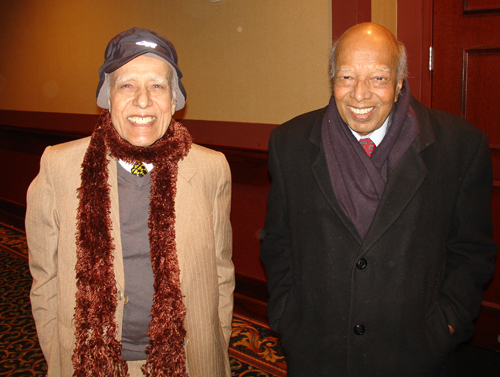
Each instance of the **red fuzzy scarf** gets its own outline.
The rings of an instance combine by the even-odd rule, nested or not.
[[[151,184],[149,225],[150,254],[154,276],[154,296],[148,335],[150,342],[147,349],[147,361],[143,369],[147,376],[187,376],[183,343],[186,333],[183,325],[185,312],[180,285],[179,269],[175,241],[175,201],[178,161],[188,154],[192,141],[188,131],[179,123],[173,120],[164,136],[150,147],[136,147],[123,140],[116,132],[111,122],[109,111],[105,110],[101,115],[94,131],[82,165],[82,183],[78,191],[79,200],[77,230],[77,263],[76,267],[77,287],[75,315],[76,335],[76,345],[73,356],[75,371],[74,376],[99,376],[106,377],[127,375],[127,365],[121,356],[121,343],[116,339],[117,331],[115,316],[117,305],[117,291],[113,265],[115,249],[111,235],[111,221],[110,216],[111,204],[108,180],[108,154],[113,158],[131,162],[140,161],[154,164],[155,168],[151,172]]]

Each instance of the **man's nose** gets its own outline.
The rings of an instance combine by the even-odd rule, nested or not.
[[[142,87],[137,90],[136,95],[134,101],[134,105],[144,109],[152,105],[151,97],[149,92],[146,88]]]
[[[353,96],[358,102],[362,102],[362,101],[371,97],[371,93],[369,85],[367,79],[357,79],[354,85],[353,92],[352,90]]]

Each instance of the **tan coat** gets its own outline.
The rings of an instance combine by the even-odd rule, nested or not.
[[[232,234],[229,220],[231,187],[229,166],[222,154],[193,144],[189,153],[179,164],[175,204],[176,216],[176,242],[180,269],[181,288],[187,310],[185,325],[187,332],[185,342],[188,372],[191,377],[225,377],[230,375],[228,352],[233,304],[234,268],[231,260],[232,250]],[[73,322],[76,288],[75,268],[76,260],[76,222],[78,202],[76,191],[80,184],[81,163],[88,146],[90,137],[47,148],[42,157],[40,172],[30,186],[27,197],[26,229],[29,251],[30,267],[33,278],[31,297],[32,308],[41,347],[49,366],[48,376],[70,376],[74,373],[71,359],[75,342],[75,328]],[[115,245],[115,272],[118,292],[118,305],[116,315],[120,339],[126,288],[122,256],[119,215],[116,160],[109,159],[109,183],[111,187],[111,209],[112,235]],[[131,362],[129,368],[132,376],[140,376],[140,362]]]

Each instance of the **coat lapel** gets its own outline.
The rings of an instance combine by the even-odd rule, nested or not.
[[[378,208],[369,230],[363,242],[363,251],[368,250],[389,228],[398,218],[416,194],[424,181],[428,171],[426,166],[420,155],[421,151],[431,145],[434,141],[434,136],[430,128],[430,121],[426,112],[419,104],[414,101],[411,104],[416,113],[418,122],[419,132],[414,142],[390,175]]]
[[[416,193],[423,182],[427,174],[427,169],[423,162],[414,143],[391,174],[388,181],[374,218],[363,243],[363,249],[366,250],[370,248],[398,218]]]
[[[190,213],[194,210],[193,205],[193,189],[190,180],[197,174],[197,170],[195,164],[193,164],[189,153],[185,158],[179,161],[175,203],[175,212],[176,216],[175,223],[176,237],[177,251],[177,255],[180,271],[180,279],[181,285],[183,280],[184,262],[184,254],[179,251],[183,248],[179,245],[187,243],[182,241],[182,238],[185,233],[185,227],[189,227],[189,220]]]

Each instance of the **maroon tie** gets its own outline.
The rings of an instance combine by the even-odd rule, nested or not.
[[[370,158],[375,148],[376,150],[376,146],[372,140],[368,138],[363,138],[365,139],[360,139],[359,141],[365,151],[368,155]]]

